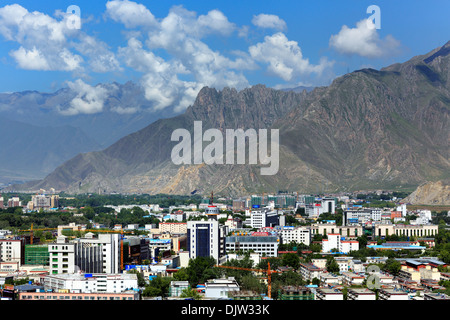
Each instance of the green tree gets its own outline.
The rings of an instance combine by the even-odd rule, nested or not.
[[[220,273],[217,268],[213,268],[216,263],[215,259],[212,257],[198,257],[194,259],[190,259],[188,266],[186,270],[189,276],[189,282],[192,287],[196,287],[197,284],[202,283],[209,279],[216,278]]]
[[[202,298],[202,297],[195,289],[187,288],[185,290],[184,288],[180,296],[182,298],[192,298],[195,300],[201,300]]]
[[[386,271],[395,276],[398,274],[401,268],[401,263],[393,258],[388,258],[385,263],[383,269],[385,271]]]
[[[288,266],[291,267],[296,270],[299,268],[300,264],[300,260],[298,255],[294,253],[287,253],[282,255],[282,263],[284,266]]]
[[[327,259],[326,264],[326,268],[328,272],[333,273],[339,273],[340,269],[338,264],[333,256],[328,256]]]

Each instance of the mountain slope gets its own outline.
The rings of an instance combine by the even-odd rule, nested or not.
[[[43,181],[27,184],[24,188],[52,187],[71,192],[103,191],[165,193],[187,193],[195,189],[205,193],[246,194],[253,192],[276,192],[280,190],[315,192],[384,188],[412,189],[424,182],[449,178],[450,171],[449,151],[450,131],[449,115],[450,107],[450,64],[449,43],[425,55],[415,57],[404,63],[396,64],[380,70],[366,69],[356,71],[338,78],[330,86],[316,88],[310,92],[277,91],[260,85],[239,92],[226,88],[220,91],[206,87],[200,92],[195,103],[184,114],[173,118],[160,120],[137,132],[123,138],[103,151],[79,155],[58,168]],[[170,154],[175,143],[170,141],[171,132],[178,128],[185,128],[191,131],[195,120],[203,121],[203,129],[217,128],[223,131],[228,128],[275,128],[280,130],[280,169],[275,176],[261,176],[257,165],[192,165],[176,166],[171,162]]]
[[[69,126],[47,127],[41,127],[0,118],[0,135],[3,139],[3,143],[0,152],[0,174],[4,179],[19,180],[34,178],[39,178],[47,175],[63,162],[73,157],[80,152],[93,150],[99,148],[99,144],[95,141],[91,139],[80,129]]]

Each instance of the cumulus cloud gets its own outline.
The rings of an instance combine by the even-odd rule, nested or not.
[[[64,109],[60,108],[60,113],[66,115],[89,114],[94,114],[103,111],[104,102],[107,97],[108,93],[107,89],[106,89],[101,86],[92,86],[86,83],[80,79],[79,79],[74,82],[68,82],[67,85],[76,95],[71,101],[68,108]]]
[[[273,35],[264,37],[264,41],[250,47],[249,50],[251,57],[257,61],[263,62],[268,64],[268,69],[272,74],[281,78],[286,81],[294,80],[297,77],[305,75],[316,74],[320,75],[324,70],[333,64],[325,58],[321,59],[320,63],[316,65],[310,63],[308,59],[303,57],[301,49],[296,41],[289,40],[283,33],[280,32]]]
[[[17,4],[0,7],[0,34],[7,40],[16,42],[21,46],[17,49],[10,50],[10,55],[16,62],[19,67],[28,70],[59,71],[73,71],[79,73],[85,71],[85,62],[89,63],[90,71],[99,72],[105,72],[120,69],[117,61],[104,43],[69,25],[69,14],[60,12],[57,13],[59,20],[38,11],[31,12]]]
[[[400,46],[400,42],[390,35],[387,36],[383,39],[381,39],[371,19],[363,19],[357,23],[355,28],[350,28],[345,25],[342,27],[339,33],[330,37],[329,45],[337,51],[343,54],[353,55],[357,55],[369,58],[377,58],[389,55],[395,54],[398,50]]]
[[[146,27],[150,27],[158,25],[156,19],[154,16],[144,5],[133,2],[127,0],[121,1],[113,0],[115,1],[108,1],[106,5],[107,11],[108,16],[115,21],[123,24],[127,28]]]
[[[228,36],[237,29],[233,23],[229,22],[226,16],[218,10],[212,10],[204,15],[199,15],[180,6],[173,6],[166,17],[160,20],[159,25],[148,34],[145,45],[135,37],[131,37],[128,41],[127,46],[119,48],[118,54],[128,67],[143,73],[141,81],[147,99],[154,103],[154,109],[161,109],[172,105],[176,111],[180,111],[186,108],[194,102],[197,94],[203,86],[212,86],[220,89],[226,86],[243,88],[249,85],[247,80],[241,71],[256,67],[247,53],[233,54],[233,59],[227,57],[217,51],[212,50],[202,39],[212,34]],[[157,49],[163,49],[168,57],[163,58],[153,53]]]
[[[260,15],[255,15],[252,20],[252,23],[256,26],[262,28],[266,28],[273,29],[281,31],[287,29],[287,25],[285,21],[277,16],[276,15],[268,14],[258,14]]]

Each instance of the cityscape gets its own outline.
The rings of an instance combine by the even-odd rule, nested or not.
[[[448,243],[450,212],[411,208],[402,202],[404,193],[380,191],[359,194],[307,195],[296,193],[263,194],[237,198],[214,197],[213,191],[209,198],[197,196],[173,197],[165,195],[152,198],[147,195],[97,195],[73,196],[55,194],[54,190],[42,190],[37,194],[0,197],[1,224],[0,236],[2,299],[31,300],[299,300],[449,300],[450,255],[446,249]],[[58,224],[61,214],[72,223]]]

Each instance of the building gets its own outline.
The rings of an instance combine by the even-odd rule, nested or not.
[[[164,222],[159,224],[159,229],[160,233],[163,233],[167,232],[171,234],[186,234],[187,232],[187,223],[177,223],[171,222],[173,223],[168,222]]]
[[[438,233],[438,225],[428,224],[419,225],[389,224],[375,224],[373,235],[380,237],[385,237],[394,234],[398,236],[415,237],[419,238],[428,237],[435,237]]]
[[[47,211],[51,209],[51,208],[55,208],[59,207],[59,196],[53,194],[49,195],[43,194],[39,194],[35,195],[32,195],[31,201],[28,205],[28,209],[37,211],[42,210]]]
[[[208,221],[187,221],[187,244],[191,259],[195,259],[197,257],[213,257],[217,262],[226,255],[225,248],[225,227],[219,226],[219,222],[217,220],[218,211],[217,207],[212,206],[208,206],[207,210],[205,211],[208,217]]]
[[[65,291],[75,293],[121,293],[128,290],[138,289],[138,284],[137,275],[125,273],[121,274],[101,274],[75,273],[73,274],[62,274],[45,276],[43,282],[45,290],[52,290],[56,292]]]
[[[344,300],[342,291],[338,290],[339,289],[322,288],[318,288],[316,291],[316,300]]]
[[[379,293],[378,300],[408,300],[408,294],[405,292],[398,289],[392,288],[380,288]]]
[[[11,208],[12,207],[21,207],[22,205],[22,204],[19,197],[13,197],[9,199],[8,198],[7,206]]]
[[[343,284],[350,285],[348,286],[355,285],[362,285],[365,278],[365,277],[355,273],[351,272],[342,272],[343,279]]]
[[[297,243],[302,243],[309,246],[311,241],[311,232],[309,228],[300,226],[298,227],[285,226],[283,227],[278,227],[276,230],[280,236],[281,238],[281,242],[284,243],[296,242]]]
[[[129,292],[115,293],[83,293],[61,292],[19,292],[19,300],[38,300],[67,301],[96,301],[101,300],[105,301],[120,300],[139,300],[140,296],[139,292],[133,291],[127,291]]]
[[[363,227],[359,225],[345,226],[338,226],[334,223],[322,223],[320,224],[314,224],[310,226],[311,233],[311,237],[314,237],[314,235],[322,235],[324,236],[330,233],[335,234],[333,233],[338,233],[342,236],[348,238],[356,238],[362,236],[364,233]]]
[[[149,246],[149,239],[143,238],[136,236],[128,236],[123,239],[124,249],[124,255],[127,255],[129,260],[133,263],[139,264],[143,261],[151,258]]]
[[[375,292],[370,290],[366,288],[348,288],[347,300],[376,300],[376,296]]]
[[[23,249],[22,242],[21,240],[11,239],[0,239],[0,262],[16,262],[20,264],[24,263],[23,262]]]
[[[150,256],[153,257],[158,257],[160,253],[167,251],[170,251],[172,247],[172,240],[170,239],[149,239],[149,244]]]
[[[83,236],[85,237],[75,240],[79,243],[84,247],[97,247],[102,246],[102,251],[101,258],[103,262],[102,271],[98,272],[109,273],[119,273],[120,269],[120,251],[121,249],[120,244],[121,240],[120,239],[121,235],[117,233],[109,234],[104,234],[100,233],[96,238],[93,233],[87,233]],[[95,272],[94,270],[89,272]]]
[[[319,278],[321,286],[325,286],[323,287],[330,286],[334,286],[341,285],[342,283],[342,276],[336,275],[329,273],[323,272],[319,274]]]
[[[49,259],[50,253],[49,255],[48,245],[25,245],[25,247],[24,254],[25,252],[24,261],[24,265],[49,265]]]
[[[271,235],[268,233],[259,233],[255,235],[232,236],[226,237],[226,252],[234,252],[242,250],[247,251],[253,250],[254,252],[263,256],[272,257],[277,257],[278,253],[279,238],[275,235]]]
[[[424,293],[424,300],[450,300],[450,296],[447,295],[442,293]]]
[[[303,286],[283,286],[278,292],[278,300],[314,300],[314,294],[312,293],[310,288]]]
[[[253,210],[251,213],[251,217],[250,219],[252,228],[256,228],[273,227],[279,225],[279,221],[278,214],[276,211],[261,210]]]
[[[322,242],[322,252],[330,252],[334,250],[339,252],[348,253],[351,251],[355,251],[359,250],[359,242],[355,240],[347,240],[339,234],[332,233],[327,235],[327,239],[323,239]]]
[[[65,231],[73,232],[82,231],[86,229],[86,225],[78,225],[75,223],[69,223],[69,225],[58,225],[57,230],[57,236],[62,236]]]
[[[102,272],[104,263],[108,262],[102,259],[103,255],[102,254],[105,248],[101,245],[92,245],[88,243],[83,243],[78,241],[74,242],[69,242],[65,236],[60,236],[55,243],[50,244],[48,247],[49,254],[50,272],[51,275],[60,274],[70,274],[81,271],[88,272]]]
[[[354,224],[363,224],[370,221],[381,221],[382,214],[381,209],[377,208],[359,208],[357,209],[348,209],[344,211],[343,220],[343,224],[347,226]]]
[[[300,267],[299,270],[301,275],[305,281],[310,281],[311,283],[314,278],[320,279],[321,273],[325,270],[322,268],[320,268],[311,263],[300,263]]]
[[[205,298],[214,299],[224,299],[228,298],[228,293],[231,292],[240,291],[240,287],[236,280],[232,277],[228,277],[227,279],[212,279],[208,280],[205,284]]]
[[[169,297],[177,297],[181,295],[184,290],[189,290],[190,288],[189,281],[171,281],[169,291]]]

